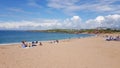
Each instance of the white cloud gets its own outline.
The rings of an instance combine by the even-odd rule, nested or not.
[[[30,6],[32,6],[38,8],[42,8],[42,6],[38,4],[37,4],[36,0],[28,0],[28,3],[26,3]]]
[[[26,30],[35,29],[52,29],[56,28],[65,29],[79,29],[88,28],[86,29],[91,28],[101,27],[116,28],[120,28],[120,15],[116,14],[112,15],[102,16],[99,16],[94,19],[90,19],[85,22],[82,22],[82,19],[78,16],[73,16],[72,18],[68,18],[64,20],[56,19],[40,19],[29,21],[18,21],[14,22],[16,21],[8,22],[2,22],[1,20],[0,25],[0,29],[12,29],[19,30],[17,29],[21,30],[25,30],[28,29]]]
[[[62,25],[64,26],[64,28],[76,29],[80,29],[82,24],[82,21],[80,17],[78,16],[74,16],[71,18],[65,19]]]
[[[23,13],[28,14],[32,14],[32,12],[25,11],[24,9],[20,8],[8,7],[10,8],[6,8],[7,11],[8,9],[8,11],[7,15],[10,16],[15,16],[12,14],[16,12],[19,13]],[[9,13],[14,12],[10,15],[8,15],[8,13],[11,14]]]
[[[71,19],[72,21],[77,22],[81,21],[81,18],[78,16],[73,16]]]
[[[0,28],[4,29],[2,28],[7,29],[21,29],[19,30],[23,29],[22,30],[26,29],[24,30],[29,29],[47,29],[52,27],[52,25],[57,25],[56,21],[55,23],[54,20],[48,21],[46,21],[42,20],[44,21],[39,22],[41,21],[27,21],[13,22],[0,22],[1,23]],[[53,22],[52,23],[52,21],[53,21]]]
[[[98,16],[95,20],[100,23],[105,20],[103,16]]]
[[[26,12],[22,9],[18,8],[7,8],[7,10],[17,12]]]
[[[97,19],[91,19],[87,21],[86,20],[86,25],[89,25],[89,28],[104,27],[111,28],[120,28],[120,15],[116,14],[112,15],[104,16],[99,16],[95,18]]]
[[[82,10],[87,11],[99,12],[103,12],[116,13],[116,12],[118,13],[120,13],[120,12],[118,12],[116,11],[119,11],[120,9],[120,5],[119,4],[115,4],[116,2],[120,2],[119,0],[63,0],[65,1],[57,0],[48,0],[48,7],[49,7],[57,9],[61,9],[66,13],[72,13],[73,12],[74,13],[76,11],[84,11]]]
[[[63,0],[65,1],[57,0],[48,0],[48,6],[51,7],[59,9],[60,8],[67,8],[69,6],[75,5],[73,4],[79,1],[80,0]]]
[[[77,26],[80,24],[81,20],[82,19],[78,16],[73,16],[73,17],[69,19],[65,19],[64,21],[60,20],[50,19],[43,19],[30,21],[26,21],[12,22],[0,22],[1,23],[0,28],[1,29],[23,29],[21,30],[26,29],[47,29],[62,28],[81,28]]]

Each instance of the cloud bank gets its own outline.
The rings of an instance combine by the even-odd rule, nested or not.
[[[86,21],[86,25],[89,25],[89,28],[101,27],[114,28],[120,28],[120,15],[116,14],[112,15],[104,16],[99,16],[94,19],[89,19],[91,20]]]
[[[49,7],[57,9],[61,9],[65,12],[67,12],[65,13],[69,12],[82,11],[80,10],[84,11],[82,10],[86,11],[99,12],[103,12],[116,13],[120,13],[119,10],[120,12],[120,7],[119,9],[120,5],[118,4],[116,4],[120,2],[119,0],[82,0],[84,1],[80,0],[63,0],[65,1],[57,0],[48,0],[48,5],[47,3],[48,7]]]
[[[50,29],[54,29],[58,28],[63,29],[89,29],[99,27],[115,28],[120,28],[120,15],[116,14],[112,15],[102,16],[98,16],[94,19],[90,19],[84,22],[82,20],[80,17],[81,16],[74,16],[70,18],[66,18],[65,20],[55,19],[40,19],[29,21],[18,21],[4,22],[6,21],[2,22],[1,20],[0,25],[0,29],[15,30],[35,30],[33,29],[37,30]]]
[[[63,0],[65,1],[57,0],[45,0],[46,2],[45,6],[43,6],[37,3],[38,0],[28,0],[28,5],[31,6],[39,8],[39,9],[43,7],[48,8],[57,9],[62,11],[66,14],[71,15],[78,14],[76,12],[82,11],[86,12],[90,11],[89,12],[101,13],[105,13],[106,12],[110,14],[114,14],[115,13],[120,14],[120,3],[119,5],[120,1],[120,0]],[[40,2],[41,4],[41,1]]]

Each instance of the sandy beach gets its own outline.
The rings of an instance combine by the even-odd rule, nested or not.
[[[102,37],[101,36],[97,37],[90,37],[86,38],[74,39],[60,40],[60,42],[56,44],[47,42],[43,42],[43,44],[42,46],[38,46],[31,48],[21,48],[20,46],[21,44],[8,45],[0,46],[0,68],[120,68],[120,41],[104,41],[106,40]]]

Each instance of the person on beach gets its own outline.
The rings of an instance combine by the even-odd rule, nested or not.
[[[38,44],[42,46],[42,43],[41,42]]]
[[[55,41],[50,41],[50,43],[55,43],[55,44],[59,43],[59,40],[53,40]]]
[[[56,39],[56,43],[59,43],[58,39],[57,41]]]
[[[34,40],[32,43],[32,46],[36,46],[36,42]]]
[[[21,41],[22,43],[22,47],[24,48],[28,47],[28,43],[27,45],[26,41]]]
[[[40,44],[39,43],[38,41],[33,41],[32,44],[32,46],[36,46]]]
[[[39,42],[37,41],[35,43],[37,47],[39,44]]]
[[[57,40],[54,41],[55,45],[56,44],[60,42]]]

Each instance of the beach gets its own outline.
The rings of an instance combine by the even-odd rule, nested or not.
[[[56,43],[50,43],[49,41],[45,42],[42,42],[43,45],[41,46],[37,46],[30,48],[21,48],[21,44],[16,44],[6,45],[0,46],[0,68],[120,68],[120,41],[106,41],[101,35],[99,36],[90,37],[84,38],[78,38],[72,39],[60,40],[59,43],[55,44]]]

